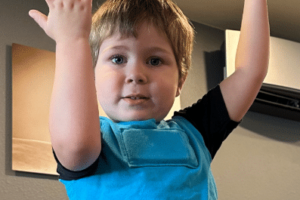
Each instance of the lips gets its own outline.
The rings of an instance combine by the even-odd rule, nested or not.
[[[139,94],[130,94],[132,95],[128,95],[124,97],[121,98],[130,105],[132,106],[139,105],[144,105],[144,103],[148,102],[148,101],[150,98],[146,96]]]
[[[134,100],[144,99],[148,99],[150,98],[143,95],[139,94],[134,95],[136,94],[131,94],[133,95],[129,95],[122,98],[126,98]]]

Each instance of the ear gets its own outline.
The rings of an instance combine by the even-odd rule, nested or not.
[[[177,89],[176,93],[176,97],[178,97],[181,93],[181,91],[185,82],[186,78],[186,76],[183,77],[179,80]]]

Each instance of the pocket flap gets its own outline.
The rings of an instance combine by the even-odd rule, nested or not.
[[[196,168],[198,166],[198,162],[194,151],[189,142],[189,140],[185,133],[181,130],[141,129],[132,129],[130,130],[123,130],[120,139],[119,143],[121,148],[121,152],[130,167],[155,166],[184,166],[192,168]]]

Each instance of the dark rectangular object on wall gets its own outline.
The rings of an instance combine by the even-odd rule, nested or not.
[[[250,109],[252,111],[275,116],[292,120],[296,121],[300,121],[300,91],[295,89],[269,84],[263,83],[263,85],[253,104]]]

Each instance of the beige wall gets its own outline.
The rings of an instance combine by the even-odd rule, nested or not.
[[[49,110],[54,77],[55,69],[55,53],[48,51],[17,44],[13,44],[12,48],[12,120],[13,138],[32,140],[37,141],[50,142],[50,137],[48,125],[49,117]]]
[[[214,159],[212,167],[219,191],[220,200],[238,200],[242,199],[255,200],[261,199],[268,200],[284,199],[293,200],[299,199],[300,193],[298,189],[300,182],[300,163],[299,159],[300,145],[300,123],[249,112],[239,127],[226,140]],[[14,200],[20,199],[25,200],[48,200],[67,199],[63,186],[57,181],[57,177],[17,172],[11,170],[12,113],[11,44],[16,43],[41,49],[54,51],[55,45],[32,20],[28,17],[27,12],[32,8],[37,8],[46,13],[47,7],[44,1],[36,0],[17,1],[13,0],[1,0],[0,13],[0,138],[0,193],[1,199]],[[224,39],[224,32],[199,24],[195,24],[198,33],[194,51],[193,68],[184,87],[181,99],[183,107],[191,104],[204,94],[222,79],[222,69],[219,65],[219,61],[213,52],[219,49]]]

